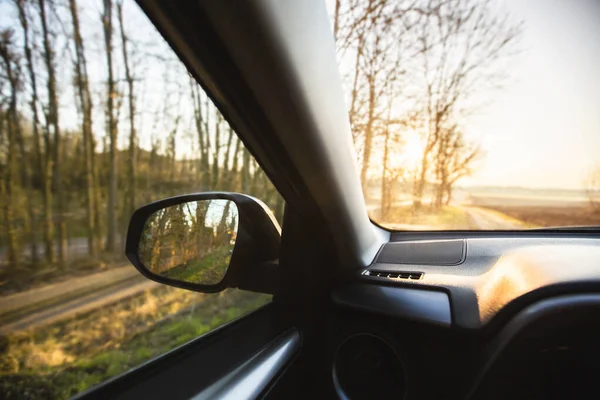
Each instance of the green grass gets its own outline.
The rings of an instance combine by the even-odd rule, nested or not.
[[[0,358],[0,399],[65,399],[168,351],[245,314],[269,302],[270,296],[231,290],[217,294],[204,296],[167,288],[160,288],[163,293],[131,299],[128,304],[120,304],[112,310],[99,310],[70,322],[50,326],[38,331],[8,339],[7,348]]]
[[[224,277],[231,258],[232,246],[222,246],[215,249],[201,258],[190,260],[186,263],[163,271],[160,275],[186,282],[205,284],[215,284],[220,282]]]

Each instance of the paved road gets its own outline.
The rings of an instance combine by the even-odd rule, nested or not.
[[[513,220],[502,218],[502,216],[496,213],[484,209],[472,207],[465,207],[465,209],[471,218],[475,229],[486,230],[506,230],[523,229],[523,226]]]

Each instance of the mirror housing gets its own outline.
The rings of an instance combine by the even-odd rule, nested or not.
[[[164,284],[189,290],[206,293],[213,293],[221,291],[227,288],[235,288],[257,292],[274,294],[278,284],[277,270],[281,240],[281,229],[271,210],[261,201],[248,195],[226,192],[208,192],[176,196],[157,201],[141,207],[134,212],[129,223],[126,242],[126,256],[140,273],[149,279]],[[140,243],[146,221],[157,211],[180,204],[190,202],[204,200],[231,200],[238,208],[238,226],[237,235],[229,265],[222,280],[215,284],[208,284],[192,283],[167,277],[153,272],[141,261],[139,255]]]

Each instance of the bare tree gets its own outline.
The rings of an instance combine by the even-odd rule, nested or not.
[[[227,124],[227,129],[228,133],[223,165],[222,182],[224,183],[224,187],[228,190],[233,191],[232,175],[233,175],[231,170],[229,166],[230,162],[232,145],[235,134],[232,128]]]
[[[210,144],[208,134],[208,125],[203,117],[202,102],[198,85],[190,76],[190,86],[194,116],[193,114],[194,122],[198,138],[200,152],[199,157],[199,166],[201,178],[201,190],[207,190],[210,186],[209,153]]]
[[[16,231],[15,220],[16,215],[15,208],[18,183],[17,148],[17,132],[19,125],[17,107],[17,101],[18,79],[16,71],[16,58],[12,48],[13,46],[13,32],[7,29],[0,32],[0,57],[2,61],[3,71],[9,85],[8,112],[0,112],[0,129],[4,126],[3,116],[6,120],[6,135],[7,139],[6,164],[3,171],[1,191],[2,195],[3,215],[5,223],[5,232],[8,244],[8,259],[11,265],[18,266],[21,261],[21,253],[19,247],[18,235]],[[4,136],[0,130],[0,138]]]
[[[380,204],[380,217],[382,221],[386,221],[393,207],[394,199],[394,187],[402,179],[404,172],[404,168],[391,162],[392,157],[399,152],[402,144],[402,138],[398,130],[406,127],[407,122],[403,120],[394,120],[392,117],[393,97],[389,96],[386,119],[382,123],[381,127],[383,139],[383,156],[381,165]]]
[[[135,211],[136,201],[136,153],[137,143],[135,119],[136,113],[136,103],[134,87],[135,80],[131,70],[128,48],[129,39],[126,35],[123,20],[123,1],[121,0],[117,3],[118,18],[121,38],[123,61],[125,70],[125,78],[128,90],[127,94],[129,113],[129,121],[130,131],[129,144],[128,177],[128,203],[126,209],[129,215]]]
[[[418,59],[421,76],[419,85],[423,87],[422,106],[425,143],[414,192],[414,205],[416,210],[421,207],[425,186],[430,175],[433,153],[436,148],[440,149],[439,144],[443,134],[451,134],[452,130],[447,128],[458,117],[472,112],[479,104],[473,104],[472,98],[475,93],[499,85],[505,77],[498,69],[499,62],[513,53],[515,44],[521,33],[521,25],[512,23],[508,16],[496,14],[491,7],[491,0],[480,1],[476,0],[430,0],[423,11],[424,18],[417,31],[416,39],[419,44]]]
[[[48,26],[48,22],[46,6],[46,0],[38,0],[43,39],[43,56],[48,75],[47,83],[48,101],[47,118],[47,131],[53,130],[52,157],[52,171],[46,171],[46,179],[52,179],[56,194],[58,217],[58,261],[63,266],[66,261],[67,255],[67,246],[66,223],[64,219],[65,207],[64,194],[62,185],[61,166],[61,134],[59,120],[58,94],[57,92],[55,56],[54,48],[51,42],[51,35]],[[53,250],[49,253],[49,259],[53,261]]]
[[[14,0],[18,10],[19,20],[23,33],[23,51],[25,55],[31,90],[31,96],[30,105],[32,112],[32,122],[33,144],[35,168],[41,176],[44,170],[40,143],[38,108],[37,81],[33,63],[32,51],[30,41],[30,32],[28,18],[25,8],[25,4],[24,0]],[[32,238],[31,250],[32,254],[32,260],[35,264],[38,258],[37,241],[37,216],[33,209],[33,200],[28,196],[28,207],[30,211]],[[52,219],[46,216],[44,227],[44,236],[46,247],[46,255],[48,255],[48,248],[53,247],[53,240]],[[27,165],[30,176],[29,180],[30,189],[33,193],[33,177],[35,172],[31,166]],[[51,203],[45,208],[46,209],[51,209]],[[25,162],[23,155],[22,162]],[[45,195],[43,200],[46,202]]]
[[[360,176],[365,196],[369,196],[367,184],[376,137],[384,134],[384,115],[389,96],[397,98],[403,96],[403,86],[393,84],[404,75],[404,59],[416,51],[414,41],[406,40],[414,28],[415,0],[392,1],[388,0],[367,0],[362,2],[352,1],[336,5],[334,24],[338,46],[338,52],[341,56],[347,49],[352,51],[351,83],[349,107],[349,116],[356,146],[361,148],[360,161],[361,165]],[[389,90],[393,85],[395,90]]]
[[[92,104],[89,85],[86,60],[83,41],[80,30],[78,8],[75,0],[69,0],[69,5],[73,26],[73,39],[75,50],[75,81],[78,100],[82,115],[83,150],[86,187],[86,214],[88,251],[90,255],[95,255],[99,250],[99,238],[97,238],[95,211],[97,207],[96,200],[94,174],[92,161],[94,152],[94,144],[92,128]]]
[[[452,190],[455,183],[462,177],[469,176],[472,172],[473,163],[480,154],[480,149],[478,145],[468,143],[465,139],[463,134],[456,125],[442,130],[435,154],[435,170],[437,181],[437,187],[434,202],[434,206],[437,208],[450,203],[452,196]]]
[[[218,109],[214,108],[215,116],[215,123],[214,144],[212,166],[212,189],[218,186],[220,175],[219,177],[220,165],[221,141],[221,127],[223,118]]]
[[[115,100],[117,96],[113,68],[113,22],[112,18],[113,6],[112,0],[103,0],[103,7],[102,19],[106,57],[106,65],[108,74],[107,81],[107,100],[106,98],[107,131],[110,142],[109,175],[107,217],[107,229],[106,250],[115,252],[117,244],[117,141],[117,119],[115,114],[116,108]]]

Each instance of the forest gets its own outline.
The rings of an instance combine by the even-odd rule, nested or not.
[[[10,270],[50,265],[66,268],[75,256],[122,252],[129,215],[140,205],[172,195],[212,190],[244,192],[262,198],[281,219],[284,203],[256,162],[204,92],[189,75],[182,64],[134,4],[111,0],[103,1],[97,15],[90,15],[90,4],[74,0],[15,0],[1,6],[13,20],[0,31],[0,166],[1,186],[0,246],[2,260]],[[71,254],[72,242],[76,244],[76,254]]]

